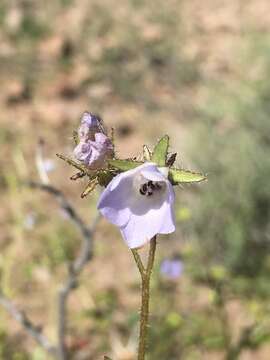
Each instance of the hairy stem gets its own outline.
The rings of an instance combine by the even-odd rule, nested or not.
[[[138,345],[138,360],[144,360],[146,351],[148,330],[149,311],[150,289],[150,280],[154,262],[156,247],[156,236],[151,239],[150,246],[146,268],[144,267],[141,259],[137,251],[138,250],[132,250],[134,258],[141,275],[142,283],[141,303],[140,320],[139,347]]]

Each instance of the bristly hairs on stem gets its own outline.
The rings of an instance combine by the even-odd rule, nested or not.
[[[145,358],[147,343],[148,328],[149,312],[150,290],[150,281],[155,258],[156,244],[156,235],[150,240],[150,245],[147,263],[146,267],[144,266],[140,256],[137,249],[132,249],[133,256],[135,260],[137,266],[141,275],[142,284],[141,293],[141,300],[140,323],[139,341],[138,354],[138,360],[144,360]]]

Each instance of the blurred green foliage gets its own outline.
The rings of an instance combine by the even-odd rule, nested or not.
[[[209,100],[201,110],[201,119],[196,129],[199,139],[195,142],[194,155],[202,168],[209,173],[209,182],[200,195],[200,203],[196,213],[195,229],[201,245],[202,256],[206,257],[211,261],[221,261],[231,271],[234,276],[247,276],[251,279],[262,275],[269,276],[269,236],[270,184],[269,180],[270,170],[270,111],[269,100],[270,86],[266,79],[270,76],[269,46],[269,37],[261,35],[258,40],[254,50],[254,37],[246,38],[246,50],[239,54],[242,60],[242,72],[236,82],[228,83],[217,81],[209,85]],[[265,63],[261,65],[262,69],[254,79],[246,77],[250,70],[250,58],[253,66],[263,59]]]

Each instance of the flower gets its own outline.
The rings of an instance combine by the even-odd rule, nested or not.
[[[113,153],[113,145],[111,141],[107,136],[103,127],[100,119],[95,115],[85,111],[81,119],[81,123],[78,130],[78,134],[79,142],[75,148],[73,152],[75,158],[83,163],[91,169],[95,170],[104,167],[108,158],[112,157]]]
[[[134,169],[121,173],[112,179],[101,195],[98,205],[98,208],[104,217],[108,219],[111,223],[119,227],[125,241],[130,248],[137,248],[142,246],[149,241],[154,236],[158,234],[167,234],[175,231],[174,206],[175,197],[173,188],[167,177],[168,170],[165,168],[158,168],[156,164],[147,162]]]
[[[160,268],[161,273],[172,280],[174,280],[181,276],[182,272],[183,272],[184,268],[183,262],[178,258],[173,258],[175,259],[166,259],[162,261]]]

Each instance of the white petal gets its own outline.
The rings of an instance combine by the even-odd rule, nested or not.
[[[132,181],[129,177],[124,177],[124,173],[116,176],[109,184],[105,189],[101,195],[97,206],[101,213],[112,223],[117,226],[123,226],[129,221],[130,215],[129,203],[131,199]],[[117,182],[117,186],[115,186],[115,182]]]
[[[136,248],[142,246],[151,240],[151,238],[159,233],[170,233],[175,231],[174,220],[172,208],[170,204],[166,201],[162,203],[161,208],[152,208],[145,213],[135,212],[131,211],[131,215],[129,220],[127,224],[121,228],[121,232],[125,241],[130,248]]]

